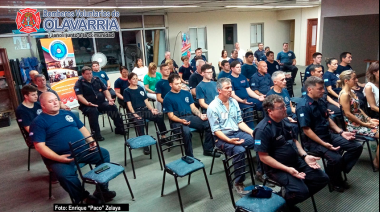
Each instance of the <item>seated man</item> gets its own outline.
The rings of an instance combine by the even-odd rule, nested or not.
[[[206,63],[207,62],[207,58],[203,55],[202,48],[197,48],[195,51],[195,56],[191,61],[191,66],[194,72],[197,70],[197,66],[196,65],[197,60],[200,58]]]
[[[36,83],[34,81],[34,76],[39,74],[38,71],[34,70],[32,70],[29,72],[30,82],[29,84],[33,86],[37,87]]]
[[[25,129],[25,131],[29,133],[29,128],[32,122],[42,111],[41,105],[38,101],[37,88],[31,85],[26,85],[22,88],[21,92],[24,98],[24,101],[20,104],[16,110],[16,115],[19,125]],[[34,146],[33,145],[33,143],[31,143],[28,137],[27,143],[28,147]]]
[[[201,81],[203,80],[203,76],[201,74],[201,67],[206,64],[202,59],[201,57],[196,57],[196,71],[190,76],[189,81],[189,85],[190,91],[192,95],[195,102],[194,102],[196,107],[199,108],[199,106],[200,106],[198,101],[196,98],[196,88]]]
[[[322,73],[324,73],[324,67],[320,64],[322,63],[322,59],[323,55],[321,53],[317,52],[316,52],[312,55],[313,57],[313,63],[310,65],[305,69],[304,81],[302,82],[303,84],[305,80],[306,81],[307,78],[311,76],[310,69],[313,65],[318,65],[322,67]]]
[[[270,90],[273,86],[274,85],[270,75],[266,72],[268,71],[267,63],[263,61],[260,61],[258,64],[258,72],[254,74],[250,80],[251,89],[258,95],[261,96],[265,96]]]
[[[363,147],[360,143],[348,140],[353,140],[355,133],[345,132],[340,128],[329,118],[329,114],[325,102],[321,99],[324,94],[324,81],[320,78],[312,76],[305,81],[305,87],[307,90],[307,94],[297,106],[296,112],[300,126],[308,138],[304,146],[306,148],[311,152],[324,157],[327,161],[326,173],[328,174],[331,182],[335,191],[344,192],[344,190],[349,188],[347,183],[342,178],[342,171],[346,173],[350,172],[362,153]],[[345,151],[343,156],[338,152],[341,150]],[[330,129],[337,133],[330,133]]]
[[[61,109],[73,112],[78,118],[79,116],[79,112],[75,110],[71,111],[71,108],[64,104],[61,100],[57,92],[52,89],[51,88],[47,86],[45,76],[41,74],[37,74],[39,75],[35,75],[34,80],[35,84],[36,83],[38,91],[37,90],[38,96],[39,98],[41,94],[45,92],[49,92],[54,93],[57,97],[59,101],[60,105],[60,109]]]
[[[114,99],[116,98],[116,94],[114,90],[111,88],[111,84],[108,76],[106,72],[101,70],[100,71],[99,62],[93,60],[92,65],[93,76],[98,77],[105,85],[110,93],[112,98]]]
[[[165,61],[172,60],[173,64],[173,69],[174,67],[175,71],[178,71],[179,66],[177,64],[174,60],[174,59],[171,58],[171,52],[167,51],[166,53],[165,51],[165,58],[161,63],[161,65],[166,63],[167,62]]]
[[[57,177],[61,185],[69,194],[76,205],[83,200],[88,204],[100,204],[100,192],[102,192],[106,201],[109,201],[116,196],[116,192],[108,190],[108,184],[101,184],[100,187],[101,191],[97,189],[94,193],[94,196],[90,195],[88,191],[83,190],[81,183],[77,176],[77,168],[73,158],[71,158],[71,152],[68,143],[76,141],[84,138],[90,136],[90,134],[81,121],[73,114],[70,111],[60,110],[58,98],[52,93],[47,92],[42,94],[40,99],[43,112],[31,123],[30,132],[31,140],[34,142],[35,148],[42,156],[46,165],[51,168],[53,172]],[[92,154],[91,156],[86,158],[83,162],[91,164],[101,165],[103,162],[98,154]],[[108,152],[106,149],[100,148],[105,162],[110,162],[110,157]],[[83,142],[90,142],[94,139],[90,138]]]
[[[229,156],[231,156],[245,152],[245,146],[253,150],[254,143],[252,135],[254,131],[244,123],[241,116],[241,111],[237,102],[235,99],[231,98],[232,86],[230,78],[222,78],[218,80],[217,85],[219,95],[211,102],[207,110],[207,118],[208,116],[211,129],[216,141],[215,145]],[[235,183],[234,187],[238,194],[243,195],[247,194],[250,191],[244,191],[244,185],[245,175],[242,176],[235,179]],[[235,176],[236,176],[246,171],[238,168],[245,164],[245,160],[241,161],[244,157],[244,154],[241,154],[237,157],[235,157],[233,163],[237,162],[234,166],[235,170]]]
[[[195,106],[194,101],[191,94],[187,91],[181,90],[181,79],[179,75],[174,74],[169,77],[169,82],[171,87],[171,91],[167,94],[164,100],[163,107],[163,111],[168,114],[169,119],[172,121],[171,126],[173,128],[177,128],[183,125],[183,135],[185,146],[185,153],[187,156],[194,157],[193,153],[192,142],[192,135],[190,131],[190,127],[196,129],[200,131],[205,131],[205,139],[203,148],[204,150],[204,155],[209,156],[213,156],[214,141],[213,140],[210,127],[207,121],[207,115],[200,112]]]
[[[242,64],[241,73],[241,74],[247,78],[247,80],[250,80],[253,75],[258,72],[256,65],[255,63],[254,65],[254,58],[253,53],[249,51],[245,54],[246,62],[243,66]]]
[[[251,89],[247,80],[244,76],[241,75],[241,66],[239,62],[236,61],[231,64],[231,67],[232,71],[230,76],[228,77],[231,79],[232,87],[233,90],[231,95],[239,104],[240,109],[242,110],[245,108],[251,107],[254,104],[256,104],[256,110],[261,111],[262,111],[262,105],[261,101],[263,101],[265,97],[266,96],[259,96],[254,92]],[[245,121],[249,121],[248,126],[252,129],[254,128],[254,124],[251,120],[247,120]],[[251,109],[242,112],[248,113],[251,112]],[[243,119],[245,118],[243,113]]]
[[[264,49],[264,45],[263,43],[259,43],[258,46],[258,50],[256,50],[254,54],[254,58],[256,58],[257,63],[262,60],[260,59],[262,58],[265,56],[266,50]]]
[[[263,103],[264,110],[267,115],[257,126],[254,133],[255,145],[255,149],[258,153],[261,161],[266,165],[263,167],[268,177],[281,184],[285,189],[285,193],[284,197],[289,207],[290,211],[300,211],[295,205],[302,202],[322,189],[328,184],[329,180],[328,176],[321,170],[317,160],[321,159],[314,157],[307,154],[298,140],[298,134],[294,133],[291,128],[287,126],[284,120],[287,116],[286,111],[286,107],[282,97],[275,95],[271,95],[266,98]]]
[[[156,84],[155,89],[157,100],[162,106],[164,99],[166,95],[171,89],[170,84],[169,86],[168,78],[170,74],[170,72],[169,68],[167,64],[162,64],[160,68],[160,70],[162,77]]]
[[[93,77],[91,68],[85,65],[82,69],[82,77],[78,79],[74,87],[75,92],[79,101],[80,105],[79,109],[82,111],[85,116],[88,116],[91,130],[94,131],[94,138],[98,141],[103,141],[105,137],[101,137],[100,130],[98,119],[99,113],[106,113],[113,119],[115,127],[115,134],[119,134],[124,135],[124,128],[123,123],[117,108],[114,103],[114,99],[112,99],[110,94],[106,86],[101,81],[98,77]]]
[[[218,77],[218,79],[230,76],[231,72],[230,65],[228,61],[227,60],[223,60],[221,63],[222,69],[219,74]]]
[[[238,50],[234,49],[236,50],[233,50],[231,53],[231,57],[229,61],[227,61],[231,64],[230,65],[234,62],[236,61],[242,66],[244,63],[242,59],[238,58]]]
[[[267,46],[266,48],[265,46],[265,51],[263,56],[257,60],[260,60],[257,62],[262,61],[267,61],[267,54],[270,50],[271,51],[269,46]]]
[[[284,43],[283,46],[283,51],[279,52],[277,56],[277,61],[282,67],[282,69],[284,72],[289,71],[293,74],[290,75],[292,75],[293,85],[296,85],[295,80],[296,77],[298,72],[298,68],[296,66],[296,57],[294,53],[294,52],[289,50],[289,45],[288,43]]]
[[[202,66],[201,70],[201,74],[203,77],[203,81],[200,82],[196,88],[196,97],[202,109],[202,113],[206,113],[207,110],[209,105],[215,98],[218,95],[215,81],[211,81],[212,79],[212,66],[207,64],[206,64]]]
[[[267,59],[266,61],[268,69],[268,74],[270,74],[272,76],[273,73],[280,70],[280,66],[278,62],[274,60],[274,52],[270,51],[266,53]]]

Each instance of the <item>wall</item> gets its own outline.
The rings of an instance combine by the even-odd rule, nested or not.
[[[330,17],[347,16],[364,15],[375,14],[379,14],[379,0],[363,0],[357,1],[359,0],[323,0],[321,6],[321,16],[324,17]]]
[[[338,58],[341,52],[348,51],[353,54],[352,68],[359,73],[365,73],[366,64],[363,60],[369,59],[373,60],[378,59],[379,37],[379,15],[364,15],[362,16],[343,17],[327,18],[324,19],[323,50],[324,56],[329,57],[336,57]]]
[[[30,49],[24,50],[16,50],[15,47],[14,42],[12,37],[8,38],[0,38],[0,47],[2,48],[6,48],[9,60],[10,59],[20,59],[23,57],[31,57],[31,51]],[[38,56],[36,41],[36,39],[32,37],[31,38],[31,44],[32,44],[31,48],[35,56]]]
[[[264,23],[264,46],[270,46],[272,51],[276,54],[282,50],[282,43],[289,40],[289,23],[283,20],[287,20],[296,19],[296,24],[295,53],[298,57],[298,65],[305,65],[307,20],[309,18],[319,18],[319,8],[308,8],[306,9],[301,9],[281,11],[266,11],[236,12],[218,12],[196,13],[168,13],[169,38],[170,48],[174,59],[180,64],[181,39],[179,35],[177,39],[175,38],[180,31],[187,32],[189,27],[196,27],[207,26],[208,58],[209,61],[216,65],[220,57],[220,53],[223,48],[223,24],[237,24],[238,40],[242,49],[250,49],[250,25],[253,23]]]

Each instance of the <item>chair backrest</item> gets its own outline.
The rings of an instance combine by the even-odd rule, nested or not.
[[[304,72],[300,72],[300,75],[302,86],[304,86],[304,81],[305,73]]]
[[[125,140],[128,139],[129,139],[129,133],[131,128],[134,128],[136,133],[136,137],[140,136],[142,135],[138,135],[138,131],[141,130],[145,131],[144,130],[144,128],[146,123],[144,117],[143,119],[140,112],[137,113],[132,113],[122,114],[121,117],[123,121],[123,126],[126,133],[124,135]],[[140,115],[141,119],[138,119],[134,117],[134,114]],[[140,128],[142,129],[139,129]]]
[[[343,109],[341,105],[340,107],[340,111],[341,113],[340,118],[342,123],[342,127],[344,131],[347,131],[347,126],[344,118],[345,114]]]
[[[174,148],[179,147],[181,148],[181,153],[183,157],[184,155],[184,150],[183,152],[184,145],[183,130],[183,126],[181,125],[180,127],[168,130],[164,132],[156,132],[161,156],[163,163],[164,167],[166,164],[164,154],[165,151],[168,151]],[[165,137],[165,142],[163,142],[163,138],[162,135],[171,135]],[[170,143],[173,143],[173,145],[165,147],[165,146]],[[178,142],[179,142],[179,144],[175,143]]]
[[[98,153],[101,159],[102,163],[104,163],[104,159],[100,149],[99,143],[95,140],[94,139],[90,142],[86,142],[86,139],[92,138],[92,136],[89,136],[74,142],[69,142],[69,146],[71,151],[71,157],[73,157],[78,170],[81,177],[83,180],[83,176],[81,170],[81,164],[86,163],[84,160],[89,157]],[[97,146],[93,147],[92,147],[95,143],[96,145]]]
[[[288,92],[290,96],[290,97],[294,97],[293,85],[293,81],[292,78],[286,78],[286,82],[287,80],[286,84]]]
[[[229,157],[225,159],[223,159],[223,163],[227,181],[228,186],[231,199],[234,208],[236,208],[235,199],[234,201],[233,187],[235,179],[241,176],[248,174],[250,175],[252,185],[255,185],[255,183],[253,175],[253,170],[252,157],[249,148],[246,148],[245,152],[239,153],[235,155]],[[242,166],[237,169],[233,168],[236,163],[242,162],[243,160],[246,164]],[[234,161],[235,158],[241,155],[242,154],[244,154],[244,158],[240,160]],[[240,169],[244,169],[244,172],[240,172],[242,173],[238,175],[235,175],[236,171]],[[248,171],[247,169],[248,166]]]
[[[25,141],[27,141],[28,137],[29,139],[29,134],[28,133],[25,129],[25,128],[21,126],[19,122],[17,122],[18,126]]]
[[[252,104],[254,105],[243,109],[242,110],[242,117],[244,117],[244,120],[242,120],[246,123],[257,121],[258,121],[258,116],[256,104]],[[254,109],[251,111],[246,111],[250,109]]]

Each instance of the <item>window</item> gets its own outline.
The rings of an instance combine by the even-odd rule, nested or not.
[[[264,41],[264,29],[263,31],[264,24],[251,24],[251,48],[254,47],[258,47],[258,43],[263,43]]]
[[[198,48],[202,48],[203,55],[205,55],[207,59],[207,28],[205,27],[192,27],[190,28],[189,29],[190,36],[191,50],[191,57],[193,58],[195,55],[195,50]]]
[[[121,52],[120,45],[119,32],[114,32],[116,37],[112,38],[97,38],[95,39],[97,52],[100,52],[104,54],[107,58],[107,64],[103,67],[102,68],[103,71],[110,72],[115,71],[119,71],[120,66],[122,63]]]

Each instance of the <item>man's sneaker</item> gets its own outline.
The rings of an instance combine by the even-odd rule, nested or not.
[[[103,196],[105,201],[108,202],[112,200],[116,195],[116,192],[115,191],[111,191],[107,190],[108,191],[102,191]],[[100,192],[96,191],[93,194],[94,196],[100,200],[102,199],[101,194]]]
[[[148,147],[144,147],[144,151],[143,149],[144,155],[149,155],[150,153],[150,148]]]
[[[247,195],[250,191],[246,191],[244,190],[245,186],[243,183],[235,183],[234,186],[234,190],[241,196]]]
[[[204,151],[204,156],[209,156],[213,157],[214,156],[214,152],[212,151]],[[217,158],[221,157],[221,153],[217,152],[215,154],[216,159]]]
[[[336,192],[343,193],[345,191],[344,187],[335,185],[333,185],[333,191],[338,191]]]
[[[95,196],[93,195],[88,195],[86,199],[84,201],[86,204],[91,205],[95,205],[102,204],[102,201]]]
[[[264,183],[264,181],[263,174],[261,172],[257,171],[255,176],[255,180],[257,180],[263,183]],[[271,187],[275,187],[275,186],[271,181],[270,183],[270,179],[268,179],[265,186]]]
[[[93,137],[96,141],[100,142],[98,141],[103,141],[106,139],[100,135],[99,136],[95,136]]]

